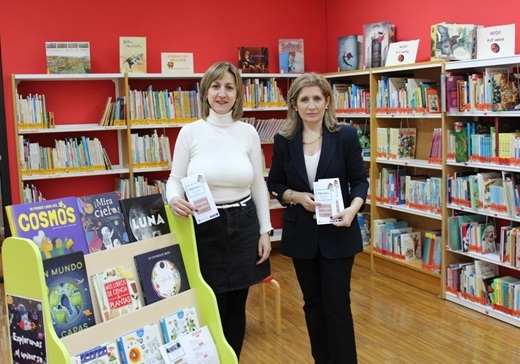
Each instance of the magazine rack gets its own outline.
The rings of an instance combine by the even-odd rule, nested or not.
[[[85,260],[87,271],[95,271],[100,268],[113,266],[125,260],[133,260],[134,255],[176,243],[180,244],[182,254],[191,289],[180,294],[143,307],[136,311],[104,322],[96,319],[97,325],[60,339],[53,329],[41,256],[35,244],[30,239],[10,237],[5,240],[2,249],[5,283],[5,294],[27,298],[42,301],[45,333],[47,363],[71,363],[70,357],[107,342],[115,341],[117,337],[150,323],[158,323],[160,318],[191,305],[197,308],[201,325],[207,325],[217,347],[220,363],[238,363],[237,356],[224,338],[215,296],[213,292],[203,279],[200,272],[192,219],[175,218],[167,208],[169,223],[173,233],[127,245],[114,249],[86,255]],[[91,295],[96,309],[95,295]]]

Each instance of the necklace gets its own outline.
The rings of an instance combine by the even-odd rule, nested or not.
[[[316,142],[322,137],[323,131],[321,131],[320,135],[315,138],[314,140],[310,141],[306,141],[302,140],[302,144],[312,144]]]

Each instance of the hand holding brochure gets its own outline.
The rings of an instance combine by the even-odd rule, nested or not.
[[[344,208],[343,200],[339,180],[338,178],[332,178],[328,179],[321,179],[314,183],[314,200],[321,204],[315,208],[317,224],[320,225],[341,221],[332,219],[331,217],[341,212]]]
[[[195,205],[196,210],[193,214],[197,223],[200,224],[209,220],[219,217],[219,213],[212,195],[206,180],[202,173],[197,173],[186,177],[181,180],[186,195],[189,202]]]

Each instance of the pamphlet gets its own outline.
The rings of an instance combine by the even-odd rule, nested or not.
[[[315,202],[319,202],[321,204],[315,208],[317,224],[319,225],[328,224],[341,221],[330,218],[340,212],[344,209],[343,200],[339,180],[338,178],[331,178],[329,179],[321,179],[314,183],[314,196]]]
[[[203,173],[197,173],[186,177],[181,180],[186,195],[189,202],[196,206],[196,210],[193,214],[197,223],[200,224],[220,216],[209,187]]]
[[[203,326],[195,331],[193,331],[181,336],[178,339],[164,345],[159,348],[160,352],[165,363],[184,364],[219,364],[218,352],[214,342],[207,326]]]

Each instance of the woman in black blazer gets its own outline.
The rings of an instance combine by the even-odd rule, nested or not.
[[[289,108],[287,121],[282,131],[275,136],[272,161],[268,179],[268,187],[271,194],[287,207],[282,216],[283,225],[281,253],[292,258],[304,301],[304,310],[311,346],[312,355],[316,363],[348,364],[357,362],[353,320],[350,307],[350,284],[352,267],[355,254],[362,251],[362,240],[356,213],[363,209],[369,185],[357,133],[354,127],[346,125],[338,125],[335,115],[330,84],[325,78],[314,73],[307,73],[298,77],[292,84],[287,96]],[[338,222],[318,226],[314,208],[320,204],[314,201],[313,182],[328,178],[339,179],[345,209],[331,217]]]

